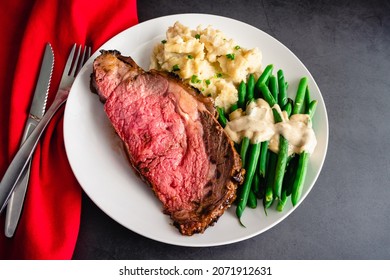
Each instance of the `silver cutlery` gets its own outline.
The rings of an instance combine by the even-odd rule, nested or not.
[[[22,140],[22,144],[35,128],[40,120],[43,116],[45,111],[46,105],[54,63],[54,54],[51,45],[47,42],[45,49],[39,75],[30,109],[29,116],[26,123]],[[8,237],[12,237],[14,233],[18,223],[22,209],[29,179],[31,160],[29,160],[26,168],[23,172],[20,179],[17,183],[13,192],[8,202],[5,223],[5,235]]]
[[[79,47],[76,53],[76,44],[74,44],[69,56],[63,73],[58,91],[52,104],[31,134],[22,145],[16,154],[4,175],[0,184],[0,213],[3,211],[16,185],[28,163],[45,128],[59,108],[65,103],[68,97],[70,88],[74,81],[76,76],[88,58],[90,57],[91,51],[91,47],[84,47],[83,55],[80,57],[82,46]]]

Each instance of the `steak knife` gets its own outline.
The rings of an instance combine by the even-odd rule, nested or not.
[[[51,45],[47,42],[45,49],[40,71],[35,90],[28,118],[26,123],[22,140],[22,144],[26,140],[43,116],[46,108],[47,96],[48,96],[51,78],[54,65],[54,54]],[[21,213],[28,184],[30,171],[31,161],[30,161],[23,172],[12,193],[8,202],[5,223],[5,235],[8,237],[12,237],[16,229]]]

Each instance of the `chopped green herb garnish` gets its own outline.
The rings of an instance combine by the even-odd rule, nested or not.
[[[201,82],[200,78],[199,80],[197,75],[192,75],[191,79],[191,83],[200,83]]]
[[[179,64],[175,64],[172,68],[172,71],[179,71],[180,69],[178,65]]]
[[[226,57],[231,60],[234,60],[235,58],[235,54],[233,53],[231,54],[226,54]]]
[[[209,79],[206,79],[205,81],[206,85],[210,85],[210,83],[211,83]]]
[[[200,39],[200,34],[196,34],[195,37],[196,39]]]
[[[167,40],[162,40],[161,43],[163,44],[167,43]]]
[[[216,76],[217,78],[221,78],[223,76],[222,73],[217,73]]]
[[[238,45],[234,47],[235,50],[239,50],[241,47]]]
[[[193,59],[194,57],[190,54],[186,57],[189,59]]]

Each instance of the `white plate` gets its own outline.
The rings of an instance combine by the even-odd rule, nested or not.
[[[116,136],[103,110],[103,105],[99,102],[98,97],[90,92],[89,85],[93,59],[100,53],[96,52],[89,60],[75,80],[66,106],[64,124],[64,138],[67,155],[74,173],[86,194],[107,214],[116,221],[131,230],[146,237],[166,243],[185,246],[213,246],[227,244],[247,239],[259,234],[274,226],[294,211],[290,202],[281,214],[271,207],[266,217],[262,206],[253,209],[246,209],[242,218],[246,228],[240,226],[235,214],[234,205],[224,214],[214,226],[208,228],[204,234],[198,234],[191,237],[181,236],[168,217],[161,212],[161,205],[150,189],[136,177],[128,163],[119,140]],[[287,48],[275,39],[257,28],[235,20],[219,16],[200,14],[181,14],[158,18],[141,23],[118,34],[103,45],[100,49],[117,49],[124,55],[133,57],[138,64],[146,70],[149,66],[149,59],[153,46],[162,40],[168,27],[178,21],[187,26],[195,29],[200,23],[205,27],[209,25],[219,29],[242,46],[248,48],[258,47],[263,52],[263,66],[273,63],[276,69],[283,69],[289,85],[289,95],[294,96],[299,80],[303,76],[308,76],[312,99],[319,100],[313,124],[318,140],[317,148],[311,157],[303,192],[300,202],[304,200],[312,188],[319,174],[326,156],[328,141],[328,121],[325,105],[319,89],[310,73],[299,59]]]

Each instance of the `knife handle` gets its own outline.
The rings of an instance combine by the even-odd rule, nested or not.
[[[68,95],[69,91],[65,92],[62,95],[59,90],[59,94],[57,94],[52,104],[34,130],[31,134],[22,145],[16,154],[14,158],[6,171],[0,184],[0,213],[3,211],[16,185],[28,163],[34,151],[41,136],[47,125],[57,111],[66,100]]]
[[[21,214],[23,207],[25,197],[29,181],[30,169],[31,163],[31,159],[26,168],[23,172],[21,178],[18,182],[8,202],[5,220],[5,227],[4,232],[6,237],[11,238],[14,234],[18,225]]]
[[[13,237],[15,231],[20,217],[24,202],[25,195],[27,190],[29,179],[31,163],[31,159],[30,159],[26,168],[23,172],[20,179],[17,183],[13,192],[8,202],[7,206],[7,210],[5,220],[5,236],[10,238]],[[37,125],[38,121],[35,119],[30,117],[27,121],[24,132],[22,140],[22,144],[32,132]]]

